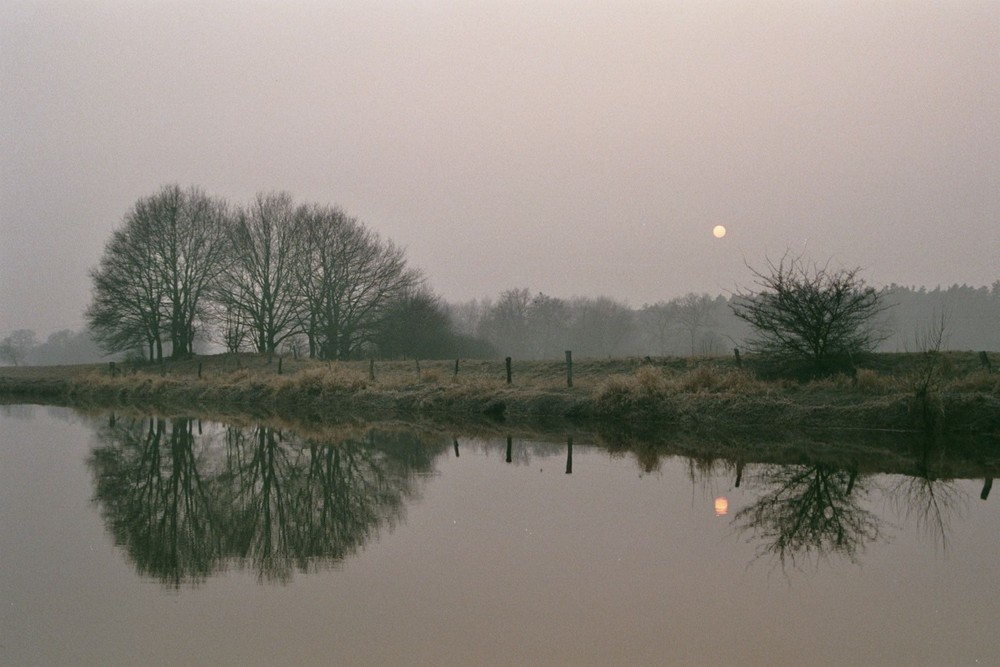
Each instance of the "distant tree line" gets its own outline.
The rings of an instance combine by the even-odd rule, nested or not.
[[[520,288],[504,290],[497,297],[450,304],[447,311],[457,331],[487,340],[500,354],[529,359],[560,358],[567,349],[581,356],[715,356],[732,354],[733,348],[748,349],[756,334],[752,325],[735,314],[733,309],[747,303],[748,292],[714,296],[694,293],[637,307],[606,297],[578,297],[564,299]],[[861,283],[853,284],[858,276],[849,271],[836,278],[850,278],[847,284],[857,286],[865,317],[846,316],[839,321],[863,325],[862,330],[874,333],[867,339],[878,352],[918,352],[921,333],[945,316],[944,349],[1000,351],[1000,279],[988,287],[953,286],[931,290],[893,285],[879,291],[878,307],[870,299],[872,293]],[[811,342],[824,353],[839,351],[816,338]],[[836,301],[827,302],[833,313],[839,312]],[[776,291],[766,288],[757,291],[776,295]],[[805,298],[803,304],[816,305]],[[851,328],[849,338],[857,332]]]
[[[60,365],[99,362],[103,353],[87,329],[76,331],[65,329],[51,333],[44,341],[39,341],[34,331],[29,329],[19,329],[0,340],[0,363],[7,363],[11,365]]]
[[[386,240],[336,206],[295,204],[287,193],[260,194],[249,204],[234,206],[196,189],[171,185],[137,201],[107,242],[99,264],[91,271],[93,298],[85,316],[97,340],[108,353],[139,350],[149,360],[190,355],[199,334],[216,341],[230,351],[251,350],[267,354],[287,350],[320,359],[348,359],[369,356],[445,357],[489,353],[489,347],[454,332],[439,298],[428,290],[419,271],[408,266],[403,249]]]
[[[1000,351],[1000,280],[995,280],[991,286],[974,287],[956,284],[945,288],[938,286],[932,289],[892,284],[886,290],[885,301],[893,306],[886,312],[886,321],[892,333],[879,349],[887,351],[907,352],[919,351],[921,333],[934,323],[944,320],[944,349]]]
[[[486,340],[504,355],[532,359],[559,358],[567,349],[580,356],[614,356],[629,355],[652,356],[710,356],[728,353],[746,335],[747,327],[731,315],[726,297],[692,293],[681,297],[633,308],[626,303],[607,297],[576,297],[565,299],[539,293],[533,295],[527,287],[502,291],[495,300],[490,298],[449,305],[448,312],[457,331]]]
[[[640,356],[707,356],[731,354],[731,347],[745,346],[752,330],[733,315],[730,306],[737,298],[692,294],[635,308],[605,297],[561,299],[523,289],[504,290],[497,298],[449,304],[425,290],[414,291],[392,302],[384,311],[377,351],[386,358],[448,358],[452,356],[485,357],[560,358],[566,348],[581,356],[635,355]],[[977,288],[961,285],[931,289],[890,285],[882,297],[888,308],[878,317],[877,325],[890,333],[878,346],[880,352],[919,352],[921,332],[945,318],[944,349],[1000,351],[1000,279],[991,286]],[[17,329],[0,338],[0,363],[12,365],[43,365],[99,362],[104,354],[89,329],[56,331],[41,341],[31,329]],[[527,293],[529,318],[511,317],[513,336],[508,337],[495,323],[519,311],[511,307],[524,302]],[[297,340],[293,335],[277,346],[287,352]],[[591,329],[590,325],[604,313],[607,326]],[[608,331],[617,326],[619,334],[610,347]],[[246,336],[239,349],[250,349]],[[221,340],[219,333],[212,331],[213,340]]]

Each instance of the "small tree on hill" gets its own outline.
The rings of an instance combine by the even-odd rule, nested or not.
[[[738,293],[731,306],[735,315],[753,326],[755,336],[748,341],[751,350],[786,361],[800,361],[808,363],[814,372],[823,373],[832,371],[858,354],[872,351],[887,335],[875,328],[875,317],[887,307],[883,300],[884,292],[866,285],[857,268],[832,271],[805,261],[801,258],[786,255],[776,264],[768,260],[768,269],[762,272],[751,268],[759,289]]]

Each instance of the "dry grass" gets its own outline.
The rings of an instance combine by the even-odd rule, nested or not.
[[[914,419],[913,398],[927,371],[927,359],[918,355],[859,370],[853,375],[840,375],[804,383],[788,379],[765,381],[728,359],[697,360],[583,359],[574,361],[572,389],[567,387],[564,361],[514,361],[512,385],[507,384],[504,360],[461,360],[456,374],[454,361],[323,362],[301,359],[267,359],[266,355],[219,355],[157,365],[120,368],[113,378],[107,365],[72,367],[0,368],[0,394],[61,398],[65,400],[143,404],[149,403],[260,410],[278,414],[322,415],[335,411],[383,417],[415,413],[459,417],[477,415],[531,420],[552,418],[615,419],[648,423],[725,421],[750,424],[776,421],[905,427]],[[933,394],[921,394],[945,415],[960,414],[964,420],[990,430],[1000,419],[994,413],[1000,403],[1000,374],[978,369],[968,358],[949,354],[947,364],[935,358]]]
[[[947,380],[943,385],[943,391],[962,392],[978,392],[987,393],[1000,396],[1000,373],[989,373],[984,370],[980,370],[972,373]]]

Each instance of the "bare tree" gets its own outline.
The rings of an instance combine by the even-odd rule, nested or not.
[[[362,347],[371,340],[382,311],[392,299],[419,284],[421,280],[419,273],[407,267],[404,251],[368,229],[354,218],[348,217],[340,208],[312,206],[300,210],[299,215],[306,231],[304,237],[306,249],[298,265],[296,275],[302,306],[299,311],[300,326],[309,339],[310,355],[328,359],[346,359],[360,354]]]
[[[527,314],[527,323],[532,351],[534,358],[542,358],[558,356],[564,352],[568,343],[568,308],[566,303],[561,299],[540,293],[530,302]]]
[[[868,286],[860,277],[858,268],[832,271],[787,254],[776,264],[768,260],[767,272],[752,269],[759,289],[740,293],[731,305],[734,314],[752,325],[756,335],[748,342],[754,351],[780,358],[806,361],[818,372],[831,371],[837,360],[873,350],[887,335],[876,330],[873,323],[876,316],[884,310],[883,292]]]
[[[700,294],[690,293],[676,301],[676,313],[678,324],[687,335],[690,346],[690,353],[693,357],[698,354],[698,335],[701,330],[714,324],[712,313],[714,306],[714,299],[707,294]]]
[[[225,239],[226,204],[209,197],[196,187],[185,190],[176,185],[166,187],[148,200],[149,213],[156,222],[153,226],[155,257],[163,283],[173,357],[180,357],[192,353],[197,324],[202,314],[203,300],[225,267],[229,256]]]
[[[221,343],[229,353],[236,353],[243,349],[250,338],[252,325],[245,312],[237,308],[232,304],[226,302],[216,297],[209,306],[209,318],[213,324],[212,332],[215,342]]]
[[[509,289],[502,292],[496,302],[480,321],[479,335],[492,343],[505,355],[530,355],[528,325],[528,313],[531,302],[530,291],[526,288],[520,289]]]
[[[99,265],[90,272],[92,283],[92,300],[85,313],[87,320],[96,340],[107,353],[138,349],[146,349],[149,359],[162,359],[165,300],[164,287],[154,256],[152,226],[154,222],[148,210],[148,200],[140,200],[126,217],[122,227],[114,231],[106,244]]]
[[[620,354],[628,337],[634,330],[633,312],[627,305],[607,297],[596,298],[575,298],[570,301],[571,319],[569,339],[569,348],[583,356],[603,356]]]
[[[36,344],[35,331],[27,329],[20,329],[14,331],[0,342],[0,358],[10,361],[13,365],[17,366],[25,360]]]
[[[300,230],[291,198],[287,193],[258,194],[253,203],[236,211],[228,229],[230,258],[214,296],[223,305],[227,343],[235,343],[241,325],[245,325],[257,352],[273,353],[284,339],[294,334],[299,312],[299,295],[295,272],[303,253]]]
[[[162,358],[163,336],[169,336],[174,357],[190,354],[206,293],[224,266],[226,258],[224,239],[224,204],[209,198],[198,189],[181,190],[178,185],[170,185],[151,197],[140,199],[107,244],[98,267],[90,272],[93,283],[93,300],[86,314],[98,340],[108,352],[123,351],[141,345],[148,346],[150,357]]]
[[[662,356],[667,355],[671,348],[671,340],[673,336],[673,329],[677,321],[677,306],[675,302],[661,302],[651,305],[644,305],[637,315],[637,321],[644,339],[654,346],[658,355]]]
[[[446,304],[446,309],[456,331],[459,335],[474,336],[478,334],[480,323],[484,316],[492,307],[492,303],[489,297],[481,300],[475,299],[466,302],[455,304]]]

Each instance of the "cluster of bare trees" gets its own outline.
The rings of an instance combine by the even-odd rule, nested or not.
[[[98,340],[109,353],[140,349],[153,360],[163,358],[165,345],[174,357],[192,353],[196,334],[211,334],[230,351],[249,349],[270,354],[283,345],[319,358],[342,359],[360,356],[385,337],[386,317],[397,303],[426,293],[419,272],[407,266],[404,251],[334,206],[296,205],[287,193],[259,194],[251,204],[233,207],[195,188],[185,189],[172,185],[138,201],[109,240],[99,264],[91,273],[94,298],[85,315]]]
[[[106,423],[95,427],[97,443],[88,460],[96,481],[95,497],[106,525],[139,572],[173,588],[199,583],[215,573],[235,568],[256,570],[261,579],[289,582],[295,570],[310,571],[335,565],[359,550],[385,526],[398,522],[407,499],[414,493],[419,476],[429,473],[434,457],[448,445],[442,438],[428,439],[407,431],[377,430],[330,439],[303,436],[264,425],[223,427],[185,418],[136,418],[111,415]]]

